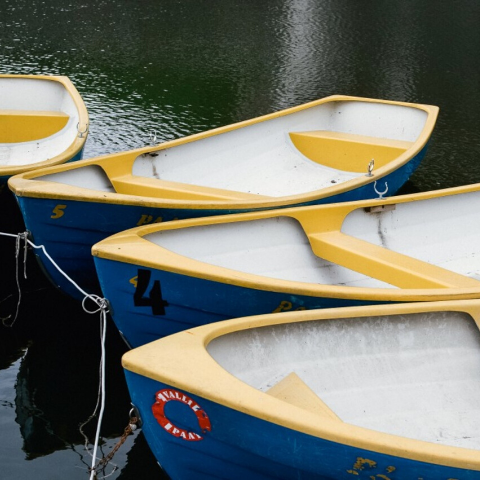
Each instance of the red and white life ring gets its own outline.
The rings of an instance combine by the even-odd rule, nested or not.
[[[180,428],[172,423],[165,414],[165,405],[171,401],[177,401],[186,405],[194,412],[198,420],[199,426],[203,433],[211,432],[211,424],[208,416],[198,403],[183,393],[174,389],[167,388],[159,391],[155,394],[155,402],[152,406],[152,411],[154,416],[160,425],[169,433],[174,436],[187,441],[199,441],[203,439],[203,436],[191,431]]]

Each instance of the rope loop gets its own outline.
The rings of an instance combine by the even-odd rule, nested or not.
[[[99,296],[95,294],[88,294],[83,297],[82,303],[82,307],[85,312],[90,314],[94,314],[99,312],[108,313],[109,311],[109,303],[107,299]],[[87,308],[86,303],[87,300],[92,300],[98,308],[91,310]]]

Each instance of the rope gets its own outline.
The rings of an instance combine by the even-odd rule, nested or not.
[[[99,305],[99,308],[101,316],[101,325],[100,329],[101,333],[101,350],[100,373],[99,385],[100,395],[100,412],[99,414],[92,456],[92,466],[90,470],[91,474],[89,479],[92,480],[96,477],[95,463],[98,445],[100,436],[100,432],[105,406],[105,366],[106,362],[105,351],[106,325],[107,327],[106,318],[107,310]],[[94,312],[89,312],[84,305],[84,301],[82,301],[82,308],[88,313],[96,313]]]
[[[1,320],[5,326],[12,327],[18,316],[21,299],[21,290],[19,280],[19,263],[21,244],[23,239],[23,244],[24,278],[27,278],[26,271],[27,250],[29,245],[35,249],[42,251],[45,256],[58,271],[68,281],[83,295],[82,307],[85,312],[91,314],[100,313],[101,320],[100,325],[101,347],[101,355],[99,379],[99,392],[97,400],[97,404],[94,412],[84,425],[92,418],[94,417],[100,403],[100,411],[97,426],[92,457],[92,463],[90,480],[96,479],[96,468],[95,464],[100,435],[101,426],[105,407],[105,365],[106,361],[105,348],[107,317],[109,306],[107,299],[86,292],[62,270],[48,253],[43,245],[35,245],[28,237],[30,232],[26,232],[17,234],[12,234],[0,232],[0,236],[12,237],[16,239],[16,278],[18,293],[17,311],[13,321],[9,323],[5,323],[11,316],[11,315]],[[93,301],[97,308],[89,310],[86,306],[87,299]],[[105,467],[109,460],[102,459],[99,463]],[[120,447],[121,443],[116,450]]]
[[[19,313],[22,295],[20,284],[19,275],[19,263],[21,244],[21,240],[25,241],[24,242],[24,260],[24,278],[27,279],[26,268],[26,263],[28,248],[28,232],[27,232],[16,235],[4,234],[3,235],[15,237],[16,241],[15,249],[16,265],[16,282],[18,294],[18,298],[17,302],[16,313],[14,318],[11,322],[7,323],[7,320],[11,319],[12,314],[1,318],[2,324],[6,327],[12,327],[16,321]],[[1,303],[11,297],[13,295],[9,295],[0,302]]]
[[[62,276],[64,276],[83,296],[91,299],[95,302],[94,297],[98,299],[98,296],[90,294],[86,292],[73,280],[62,270],[48,253],[43,245],[37,245],[32,242],[29,238],[29,231],[23,233],[17,234],[12,234],[0,232],[0,236],[4,236],[11,237],[17,239],[17,244],[19,238],[24,238],[26,243],[25,248],[26,249],[27,244],[33,248],[42,251],[46,257]],[[26,250],[24,253],[24,261],[26,264]],[[24,274],[26,279],[26,271],[24,266]],[[16,255],[18,259],[18,253],[16,250]]]

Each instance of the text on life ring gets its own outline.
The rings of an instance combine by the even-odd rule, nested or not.
[[[155,402],[152,406],[152,411],[154,416],[158,422],[167,432],[176,437],[182,438],[187,441],[199,441],[203,439],[203,436],[191,431],[180,428],[172,423],[165,414],[165,405],[171,401],[177,401],[186,405],[194,412],[197,418],[199,426],[203,433],[211,431],[211,424],[208,416],[204,410],[192,399],[183,393],[173,389],[162,389],[155,394]]]

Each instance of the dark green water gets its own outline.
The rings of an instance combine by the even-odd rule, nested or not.
[[[142,0],[2,0],[0,7],[0,73],[62,74],[70,77],[84,98],[90,114],[91,126],[85,158],[139,147],[149,143],[149,133],[155,129],[158,142],[246,119],[333,94],[345,94],[439,105],[440,113],[429,151],[421,166],[404,188],[403,193],[480,182],[480,3],[476,0],[363,0],[265,0],[182,1]],[[98,317],[84,314],[80,306],[52,289],[34,262],[29,263],[27,280],[22,280],[21,311],[13,328],[0,327],[0,479],[87,479],[90,461],[77,426],[91,414],[96,404],[100,348]],[[110,322],[107,339],[107,403],[102,432],[106,454],[118,440],[128,420],[129,400],[120,364],[124,346]],[[143,480],[163,477],[140,433],[130,438],[113,459],[118,468],[110,478]],[[0,238],[0,317],[14,313],[17,304],[13,240]],[[0,205],[0,231],[22,229],[15,217],[15,206],[6,198]],[[94,425],[86,431],[93,438]]]

